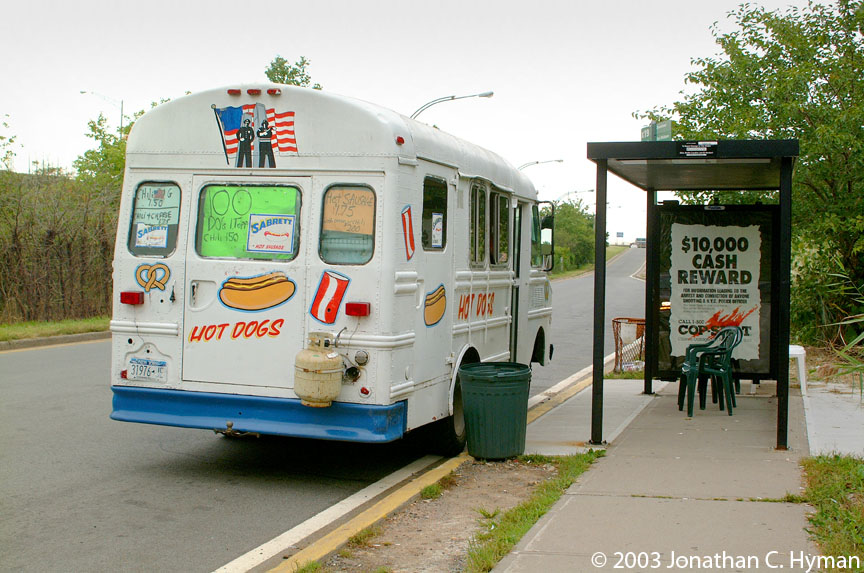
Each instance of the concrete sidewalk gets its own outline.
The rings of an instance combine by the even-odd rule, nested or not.
[[[740,572],[780,565],[787,571],[807,570],[806,562],[795,560],[802,556],[819,554],[805,532],[807,505],[776,501],[788,493],[799,494],[802,486],[799,459],[809,454],[802,400],[796,388],[790,392],[789,451],[775,451],[777,405],[774,382],[762,384],[754,396],[743,387],[733,417],[711,404],[689,419],[677,407],[677,384],[667,384],[654,397],[641,395],[642,381],[609,380],[605,381],[604,438],[609,441],[606,456],[597,461],[495,568],[495,572],[584,572],[615,569],[647,571],[666,568],[684,571],[707,567]],[[590,410],[591,392],[590,387],[529,425],[526,451],[563,454],[583,449],[590,435]]]
[[[808,394],[803,400],[807,423],[808,439],[811,455],[839,453],[864,458],[864,396],[861,388],[838,383],[815,381],[808,382]]]

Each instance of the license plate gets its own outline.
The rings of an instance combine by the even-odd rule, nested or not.
[[[129,361],[127,368],[127,379],[134,380],[153,381],[165,383],[167,380],[167,361],[152,360],[132,357]]]

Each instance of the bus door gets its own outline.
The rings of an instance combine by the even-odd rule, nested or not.
[[[453,308],[457,308],[458,299],[453,289],[453,252],[451,224],[450,220],[453,211],[452,198],[456,194],[451,191],[452,184],[447,181],[454,175],[449,170],[435,166],[429,166],[430,171],[424,176],[422,200],[420,206],[420,221],[417,270],[419,286],[415,330],[416,335],[415,344],[416,354],[414,380],[421,381],[449,378],[451,367],[444,360],[452,351],[452,336]]]
[[[197,190],[197,204],[193,202],[193,223],[190,227],[186,259],[183,380],[190,381],[284,388],[293,388],[294,357],[304,344],[305,284],[306,251],[302,237],[310,228],[307,212],[311,186],[311,178],[242,178],[222,179],[194,177],[192,187]]]
[[[514,281],[512,289],[511,306],[510,361],[518,361],[517,353],[518,347],[518,335],[520,326],[520,292],[522,260],[522,220],[523,210],[527,208],[527,203],[518,201],[514,210],[513,227],[512,259],[513,263]]]

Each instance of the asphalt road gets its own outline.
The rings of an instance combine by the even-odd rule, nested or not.
[[[553,281],[552,288],[553,307],[552,330],[552,339],[555,349],[552,361],[545,366],[535,364],[532,369],[531,396],[540,393],[576,372],[591,365],[593,348],[593,300],[594,274],[590,273],[573,279]],[[627,251],[607,264],[606,308],[604,356],[614,352],[614,345],[611,319],[621,317],[644,318],[645,282],[632,277],[644,264],[646,250],[635,248]]]
[[[111,394],[108,381],[109,345],[107,341],[0,354],[0,431],[4,437],[0,459],[0,571],[140,571],[183,572],[212,571],[421,456],[423,452],[411,441],[375,446],[274,438],[236,440],[219,437],[212,432],[110,421]]]
[[[103,341],[0,354],[0,430],[4,439],[0,459],[0,571],[212,571],[423,455],[413,439],[377,446],[272,438],[241,440],[223,438],[207,431],[122,423],[110,421],[109,342]],[[553,283],[555,356],[550,366],[534,368],[532,394],[538,393],[591,363],[593,275]],[[630,277],[644,261],[644,249],[631,249],[608,266],[607,324],[615,316],[643,316],[644,284]],[[607,355],[613,349],[611,327],[607,331]]]

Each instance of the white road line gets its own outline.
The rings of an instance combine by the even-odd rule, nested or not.
[[[442,459],[441,457],[428,455],[398,470],[301,523],[271,540],[252,550],[216,570],[214,573],[244,573],[270,559],[352,511],[363,504],[425,469]]]
[[[646,268],[647,262],[643,262],[639,269],[632,274],[631,274],[629,278],[631,278],[644,283],[647,281],[639,276],[643,271]]]
[[[342,517],[401,482],[422,471],[443,458],[437,456],[426,456],[372,484],[256,548],[214,571],[214,573],[244,573],[258,566]],[[593,366],[588,366],[543,392],[531,398],[528,404],[529,408],[557,394],[593,372]],[[604,358],[604,365],[614,359],[614,352]]]

